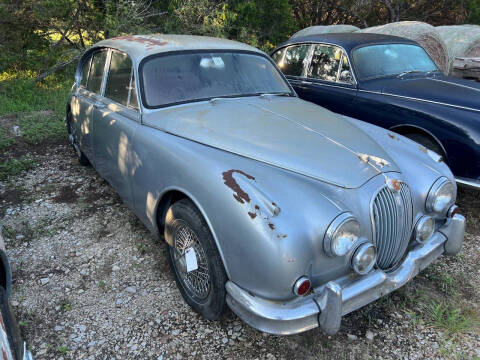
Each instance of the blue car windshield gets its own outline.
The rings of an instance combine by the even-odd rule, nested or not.
[[[142,67],[143,95],[147,106],[152,108],[188,102],[206,100],[221,97],[230,97],[251,96],[264,94],[295,95],[292,91],[278,69],[274,66],[270,60],[264,56],[251,53],[227,51],[223,52],[215,52],[200,51],[185,53],[181,52],[152,57],[146,60]]]
[[[372,45],[359,48],[353,51],[353,58],[356,68],[358,77],[363,80],[382,77],[402,74],[410,72],[426,72],[437,71],[438,68],[423,48],[419,46],[408,44],[382,44],[380,45]]]

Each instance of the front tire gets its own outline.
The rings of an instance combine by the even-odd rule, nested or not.
[[[174,274],[177,285],[185,301],[191,306],[193,310],[210,320],[217,320],[221,315],[225,307],[226,299],[226,291],[225,286],[227,279],[225,270],[213,237],[202,215],[193,202],[188,199],[181,199],[170,206],[167,212],[165,223],[165,237],[167,244],[167,250],[171,269]],[[192,253],[196,260],[197,269],[187,267],[187,257],[191,259]]]

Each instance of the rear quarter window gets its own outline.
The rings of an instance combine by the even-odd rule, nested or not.
[[[132,62],[130,58],[127,54],[116,51],[112,51],[107,82],[105,92],[105,96],[123,105],[128,106],[132,91],[135,92],[135,87],[131,85],[135,82],[132,80]],[[136,108],[136,95],[134,95],[133,101]]]
[[[85,88],[87,85],[87,83],[90,66],[91,60],[91,54],[89,54],[83,61],[81,71],[81,78],[80,85],[84,86]]]
[[[94,92],[98,94],[100,93],[102,82],[105,65],[107,55],[107,51],[104,50],[94,53],[91,62],[87,85],[87,90]]]

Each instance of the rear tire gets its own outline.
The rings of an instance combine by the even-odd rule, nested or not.
[[[75,152],[77,158],[79,162],[82,166],[86,166],[90,164],[89,160],[81,150],[78,141],[75,130],[74,129],[72,125],[72,121],[73,121],[72,117],[71,112],[68,112],[67,117],[67,133],[68,131],[69,140]]]
[[[205,220],[198,209],[190,199],[181,199],[170,206],[166,214],[165,227],[165,236],[169,261],[178,287],[185,301],[191,306],[193,310],[210,320],[217,320],[221,315],[226,305],[226,291],[225,286],[227,279],[226,273],[219,253],[212,235]],[[187,272],[186,257],[186,249],[194,249],[193,253],[197,262],[198,268]]]

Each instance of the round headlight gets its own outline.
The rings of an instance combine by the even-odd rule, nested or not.
[[[353,248],[359,237],[359,229],[360,227],[358,221],[349,213],[344,213],[335,218],[334,220],[330,225],[325,235],[324,242],[324,249],[327,256],[344,256]]]
[[[356,250],[352,258],[352,264],[351,262],[352,267],[357,274],[363,275],[369,272],[373,267],[376,261],[376,251],[375,246],[371,243],[362,243]]]
[[[434,231],[435,227],[435,223],[433,218],[429,216],[424,216],[419,219],[415,228],[415,237],[418,242],[422,243],[424,242],[431,237]]]
[[[455,199],[455,187],[453,183],[449,180],[444,177],[442,177],[435,182],[432,187],[427,197],[426,204],[426,210],[429,212],[442,213],[446,212],[449,207],[454,203]]]

